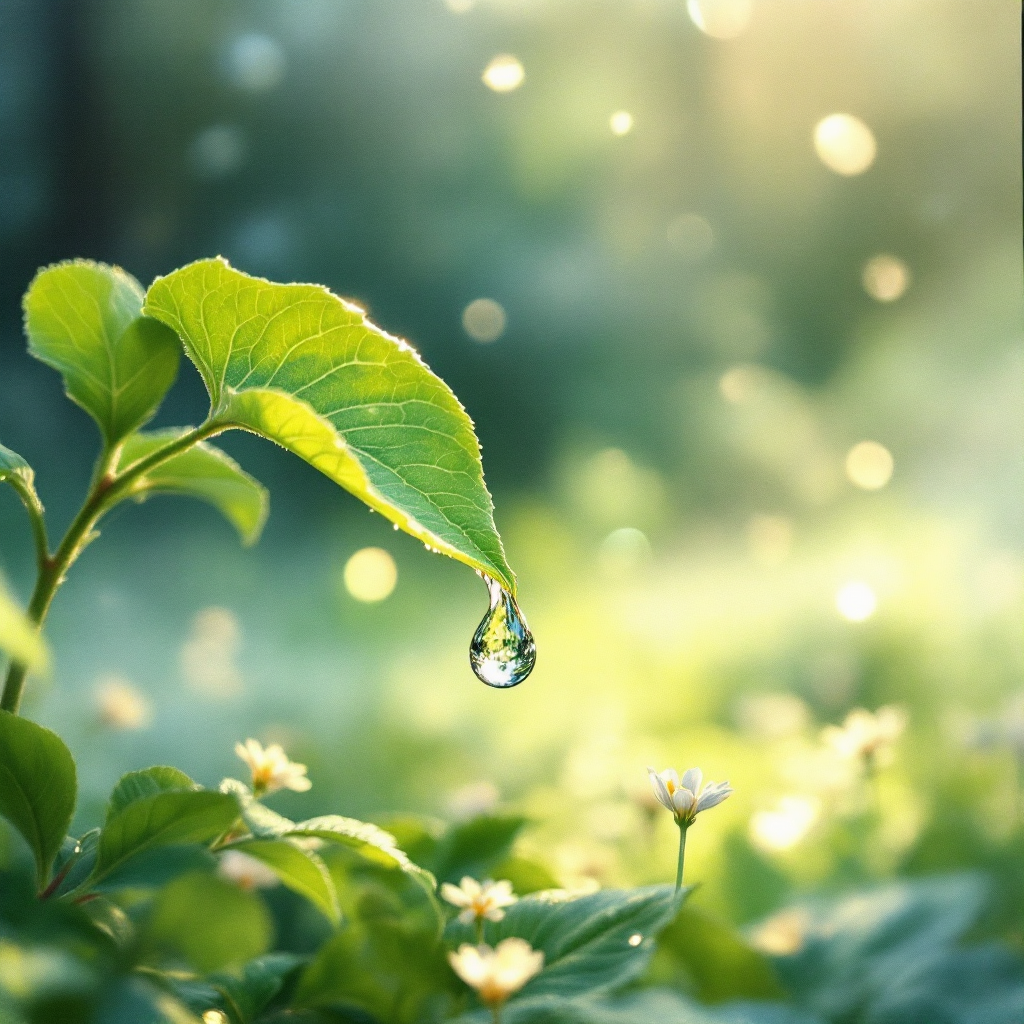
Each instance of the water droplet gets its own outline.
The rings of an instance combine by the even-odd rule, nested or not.
[[[470,648],[470,659],[473,670],[481,681],[492,687],[507,688],[521,683],[532,671],[536,658],[536,646],[532,635],[513,597],[496,581],[484,575],[483,579],[488,589],[490,601],[489,608],[473,637]]]

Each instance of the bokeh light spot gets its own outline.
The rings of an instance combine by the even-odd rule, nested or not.
[[[225,64],[228,78],[235,87],[247,92],[258,93],[268,92],[278,86],[283,79],[286,67],[285,55],[279,44],[269,36],[256,33],[248,33],[236,37],[230,43],[227,50]]]
[[[379,547],[368,547],[359,550],[349,558],[344,569],[344,584],[350,595],[360,602],[373,603],[383,601],[392,593],[397,582],[397,566],[389,552]]]
[[[623,527],[613,531],[604,538],[599,549],[599,561],[601,568],[606,575],[613,577],[621,577],[629,574],[647,562],[651,555],[651,546],[647,537],[641,530],[631,527]]]
[[[752,845],[765,852],[785,851],[797,845],[807,834],[817,819],[820,811],[820,802],[812,797],[794,796],[782,796],[776,809],[758,811],[751,817],[749,829]]]
[[[525,77],[524,67],[516,57],[507,54],[503,54],[494,57],[483,72],[482,79],[485,85],[494,91],[503,93],[513,91],[521,85]]]
[[[896,257],[888,254],[880,254],[867,261],[862,272],[862,282],[866,291],[871,297],[880,302],[891,302],[900,298],[906,291],[910,284],[910,272],[905,263]]]
[[[733,404],[741,404],[751,399],[757,390],[762,374],[758,367],[748,364],[742,364],[733,367],[723,373],[719,380],[719,391],[724,399]]]
[[[753,0],[687,0],[687,11],[692,22],[707,36],[720,40],[730,40],[736,38],[748,28],[753,14]]]
[[[878,442],[867,440],[854,445],[847,454],[845,464],[846,475],[852,484],[865,490],[876,490],[885,486],[891,479],[894,467],[894,461],[890,451]]]
[[[610,118],[610,128],[613,134],[617,136],[623,136],[627,134],[632,130],[634,122],[633,116],[627,111],[621,110],[613,113]]]
[[[643,942],[643,938],[642,934],[638,933],[633,933],[628,939],[628,944],[632,947],[637,947]]]
[[[477,342],[488,343],[495,341],[504,333],[507,321],[505,310],[498,302],[489,298],[478,298],[467,305],[462,314],[462,323],[467,335]]]
[[[199,133],[194,139],[189,152],[190,161],[196,173],[201,177],[210,178],[222,177],[237,171],[244,163],[247,148],[244,134],[236,125],[212,125]]]
[[[697,262],[705,258],[710,252],[714,243],[714,235],[711,226],[706,219],[697,214],[687,213],[677,217],[669,223],[666,234],[669,244],[690,262]]]
[[[873,590],[866,582],[855,580],[843,584],[836,593],[835,604],[840,615],[849,621],[856,622],[865,621],[873,615],[877,608],[877,598]]]
[[[875,160],[877,149],[875,138],[869,127],[860,119],[851,115],[838,113],[826,117],[817,124],[814,131],[814,146],[818,156],[828,168],[841,175],[852,176],[865,172]]]

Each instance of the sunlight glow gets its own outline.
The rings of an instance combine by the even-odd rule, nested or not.
[[[826,117],[817,124],[814,131],[814,146],[818,156],[828,168],[841,175],[850,176],[861,174],[873,164],[877,151],[876,141],[869,127],[860,119],[852,115],[838,113]]]
[[[853,446],[846,456],[845,467],[847,477],[854,485],[865,490],[876,490],[885,486],[891,478],[894,470],[894,461],[890,451],[878,442],[866,440]]]
[[[746,531],[749,550],[756,563],[769,567],[779,565],[789,556],[793,541],[793,526],[790,520],[780,516],[754,515],[748,522]]]
[[[820,802],[815,798],[800,796],[782,796],[776,810],[764,810],[755,812],[750,821],[749,832],[752,845],[765,852],[785,851],[792,848],[804,838],[817,820],[820,810]]]
[[[397,566],[389,552],[379,547],[368,547],[359,550],[349,558],[344,569],[344,581],[346,589],[356,600],[366,603],[376,603],[384,600],[392,593],[397,582]]]
[[[507,321],[505,310],[498,302],[489,298],[478,298],[467,305],[462,315],[462,324],[468,336],[479,343],[490,343],[501,337],[505,330]]]
[[[749,25],[753,14],[753,0],[687,0],[687,11],[692,22],[707,36],[720,40],[731,40],[743,33]]]
[[[629,133],[633,127],[634,122],[633,117],[628,111],[621,110],[612,114],[610,118],[610,128],[613,134],[617,136],[623,136]]]
[[[877,608],[877,598],[871,587],[863,581],[854,580],[846,583],[837,591],[835,598],[835,605],[840,615],[849,621],[856,622],[864,621],[872,616]]]
[[[487,66],[482,76],[483,83],[494,91],[503,93],[514,90],[521,85],[525,77],[525,70],[520,61],[512,55],[503,54],[494,57]]]
[[[896,257],[888,254],[880,254],[867,261],[862,272],[862,282],[866,291],[871,297],[880,302],[891,302],[900,298],[910,286],[910,272],[905,263]]]

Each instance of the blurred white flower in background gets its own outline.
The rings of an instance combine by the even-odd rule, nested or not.
[[[461,786],[449,793],[445,803],[445,811],[451,817],[457,820],[465,820],[492,812],[500,800],[500,791],[491,781],[482,780]]]
[[[906,729],[908,718],[905,709],[889,705],[881,707],[874,713],[862,708],[852,710],[847,716],[842,726],[826,726],[821,733],[822,740],[843,758],[860,761],[871,767],[885,765],[891,762],[894,755],[894,745]]]
[[[459,921],[468,924],[484,920],[499,921],[505,917],[504,908],[510,906],[518,901],[518,897],[514,895],[511,881],[506,880],[496,881],[486,880],[482,883],[465,875],[458,886],[448,883],[442,885],[440,891],[444,900],[453,905],[462,909],[458,917]]]
[[[910,272],[905,263],[896,257],[888,254],[880,254],[867,261],[862,272],[862,283],[867,293],[878,302],[892,302],[900,298],[910,286]]]
[[[213,606],[199,610],[193,618],[190,633],[179,654],[182,673],[189,687],[205,696],[224,698],[237,695],[243,688],[242,675],[235,662],[242,642],[238,617],[226,608]]]
[[[657,798],[662,805],[672,812],[678,824],[689,826],[698,814],[723,802],[733,791],[727,782],[709,782],[701,791],[702,773],[699,768],[688,769],[680,779],[675,769],[670,768],[658,773],[652,766],[648,770],[652,787]]]
[[[243,743],[236,743],[235,754],[248,765],[251,772],[253,794],[258,796],[284,789],[300,792],[308,791],[311,787],[311,781],[306,777],[307,765],[291,762],[279,744],[272,744],[265,748],[257,740],[250,738]]]
[[[144,728],[152,722],[152,708],[148,699],[128,680],[118,676],[110,675],[101,678],[96,687],[95,700],[100,722],[108,728],[120,730],[136,730]]]
[[[541,971],[544,961],[544,952],[534,950],[524,939],[513,937],[502,941],[493,949],[487,945],[474,946],[463,943],[456,952],[449,952],[448,957],[453,970],[466,984],[476,990],[482,1002],[490,1006],[498,1006],[510,996],[521,989],[529,980]]]
[[[238,850],[228,850],[219,855],[217,872],[221,877],[246,890],[275,887],[279,882],[278,877],[268,866],[258,859]]]

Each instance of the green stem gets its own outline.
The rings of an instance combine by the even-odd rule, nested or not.
[[[90,541],[98,535],[93,531],[100,518],[112,507],[129,494],[134,484],[146,473],[207,437],[223,431],[227,425],[221,422],[208,421],[201,426],[190,431],[131,466],[119,475],[111,474],[121,447],[106,448],[97,465],[92,486],[85,502],[53,555],[44,554],[40,557],[37,581],[27,609],[27,617],[37,627],[41,627],[57,590],[64,580],[66,573]],[[20,662],[11,662],[0,701],[0,709],[18,714],[28,667]],[[46,552],[45,526],[42,522],[42,507],[39,503],[38,519],[30,508],[38,551]]]
[[[477,917],[475,924],[477,945],[482,945],[484,941],[484,923],[482,917]]]
[[[679,824],[680,838],[678,856],[675,889],[677,893],[682,887],[686,835],[688,826],[684,824]]]
[[[26,485],[16,477],[11,477],[7,480],[14,488],[25,507],[30,519],[37,559],[37,571],[42,572],[49,557],[49,547],[43,507],[32,485]]]
[[[501,1018],[501,1003],[496,1003],[491,1006],[492,1017],[493,1019],[493,1024],[500,1024]]]

